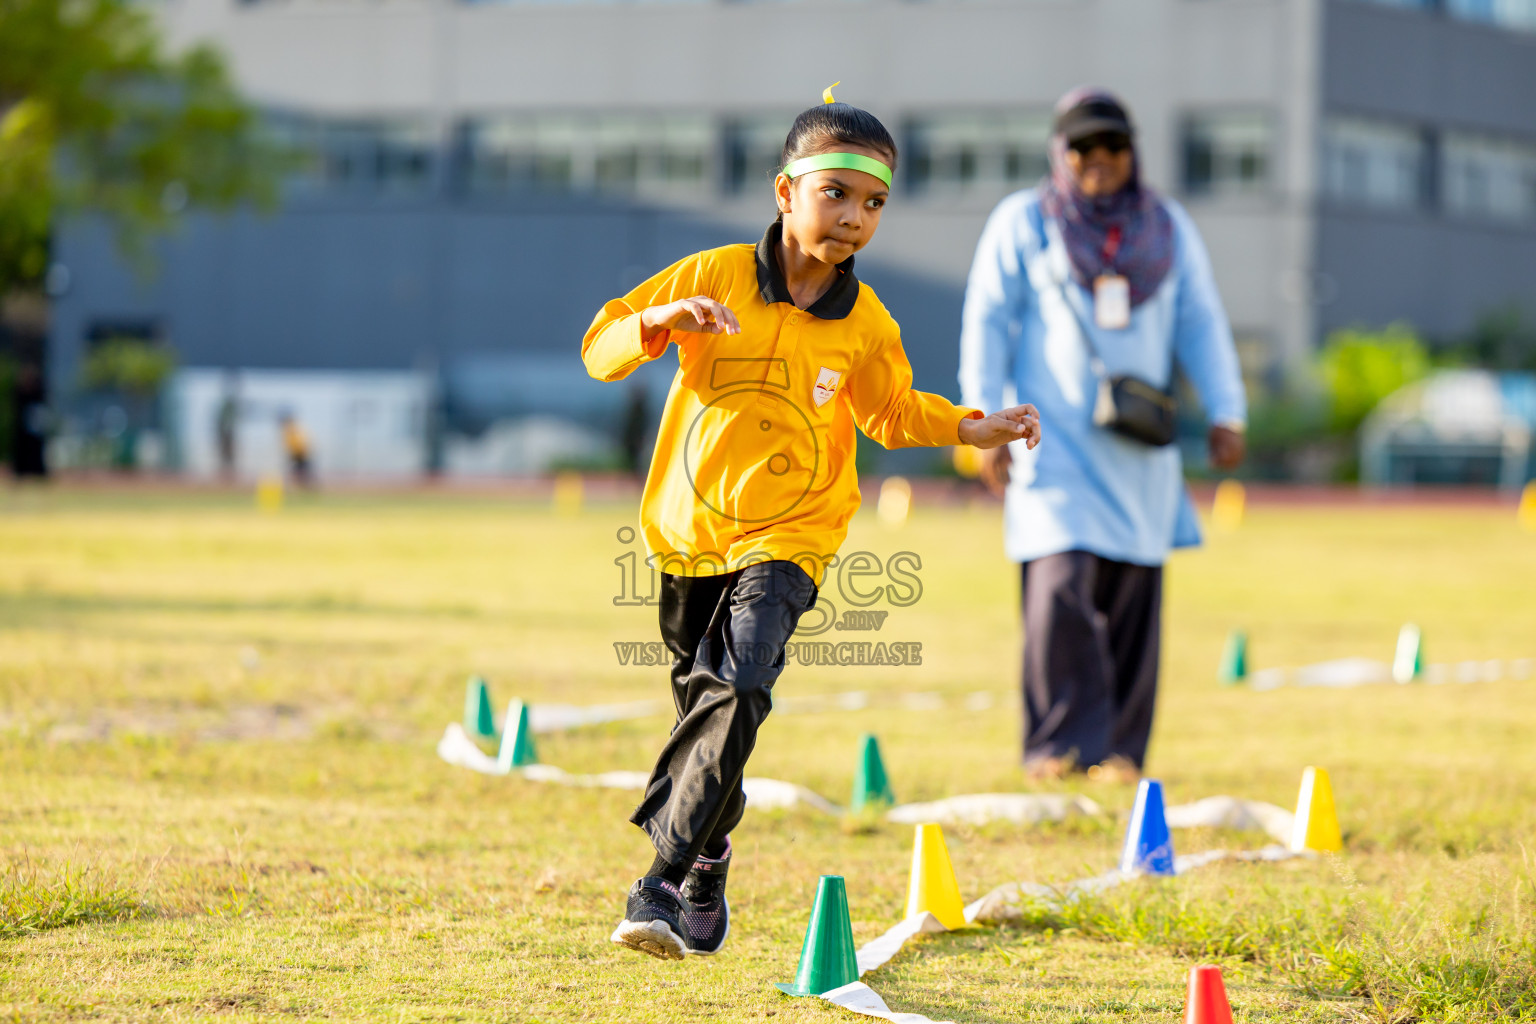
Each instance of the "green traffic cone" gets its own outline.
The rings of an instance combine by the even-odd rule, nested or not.
[[[1245,681],[1248,675],[1247,636],[1243,630],[1233,630],[1228,637],[1223,652],[1218,672],[1219,681],[1225,685],[1235,685]]]
[[[473,676],[467,682],[464,711],[464,729],[470,736],[492,739],[496,738],[496,732],[488,688],[484,679],[478,676]]]
[[[1421,677],[1424,669],[1423,656],[1422,631],[1416,624],[1408,623],[1401,628],[1396,648],[1392,669],[1393,680],[1401,684],[1405,684]]]
[[[843,876],[824,875],[820,877],[815,903],[807,928],[795,981],[791,984],[775,983],[778,989],[793,996],[818,996],[858,980],[859,975]]]
[[[873,734],[864,734],[861,739],[861,751],[854,780],[851,801],[851,810],[856,813],[872,805],[894,806],[896,799],[885,770],[877,739]]]
[[[538,758],[530,724],[528,707],[522,700],[514,699],[509,704],[505,719],[498,759],[501,770],[508,772],[515,768],[538,763]]]

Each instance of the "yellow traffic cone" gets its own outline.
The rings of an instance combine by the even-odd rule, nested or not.
[[[280,511],[284,501],[284,485],[281,477],[273,475],[260,477],[256,489],[256,501],[258,508],[265,512],[271,513]]]
[[[553,505],[556,512],[563,517],[573,517],[581,513],[584,500],[584,481],[579,473],[572,471],[562,471],[555,476],[553,491]]]
[[[1329,776],[1326,769],[1308,766],[1304,771],[1299,794],[1290,848],[1295,851],[1309,850],[1323,852],[1335,852],[1342,849],[1342,838]]]
[[[1212,524],[1219,532],[1234,532],[1241,526],[1245,514],[1246,500],[1246,492],[1244,486],[1238,480],[1226,479],[1217,484],[1212,507]]]
[[[1531,481],[1525,485],[1522,491],[1517,514],[1517,520],[1520,526],[1526,531],[1536,533],[1536,481]]]
[[[952,448],[952,460],[953,466],[958,475],[965,479],[977,479],[980,475],[983,465],[984,457],[981,450],[969,445],[960,445]]]
[[[909,516],[912,500],[912,489],[909,481],[903,477],[893,476],[888,478],[882,483],[877,504],[877,517],[886,527],[899,528],[905,524]]]
[[[926,911],[932,913],[946,928],[956,929],[965,926],[964,911],[957,880],[948,854],[941,826],[937,824],[921,824],[916,827],[906,918]]]

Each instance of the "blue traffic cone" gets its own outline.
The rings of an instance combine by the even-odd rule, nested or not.
[[[1159,780],[1143,779],[1139,784],[1119,866],[1122,872],[1170,876],[1174,874],[1174,855],[1168,826],[1166,822],[1162,786]]]

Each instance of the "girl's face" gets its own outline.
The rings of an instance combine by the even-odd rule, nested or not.
[[[780,174],[775,182],[776,197],[787,233],[793,236],[800,248],[821,262],[833,265],[843,262],[869,242],[879,224],[881,213],[890,191],[879,178],[858,170],[835,168],[806,173],[792,181]],[[857,153],[887,164],[890,154],[863,146],[841,145],[834,151]]]

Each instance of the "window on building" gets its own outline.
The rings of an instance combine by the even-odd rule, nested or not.
[[[324,188],[412,194],[432,188],[440,156],[440,143],[429,122],[419,119],[335,121],[278,114],[269,119],[270,129],[277,142],[295,156],[294,186],[302,190]]]
[[[324,126],[321,135],[327,180],[335,183],[411,191],[423,189],[430,185],[437,154],[436,138],[424,123],[402,122],[331,123]]]
[[[128,340],[158,344],[166,342],[164,324],[158,318],[134,317],[91,318],[87,323],[84,336],[88,347],[94,349],[110,341]]]
[[[1455,214],[1514,222],[1536,221],[1536,143],[1462,132],[1446,132],[1441,145],[1441,183],[1445,210]]]
[[[1261,192],[1269,186],[1271,169],[1272,119],[1264,112],[1207,112],[1190,115],[1184,119],[1182,134],[1183,168],[1182,178],[1185,191],[1199,196]]]
[[[781,115],[762,115],[739,119],[728,124],[726,130],[726,174],[727,184],[732,192],[748,193],[766,186],[779,168],[782,148],[795,116],[792,112]]]
[[[1446,9],[1454,17],[1519,30],[1536,31],[1536,0],[1445,0]]]
[[[1048,171],[1047,146],[1052,118],[1048,112],[958,112],[917,117],[906,123],[903,159],[906,183],[917,193],[946,196],[974,195],[991,196],[1037,183]]]
[[[497,191],[518,187],[564,190],[571,186],[576,155],[581,149],[581,127],[574,118],[560,116],[530,116],[488,119],[471,122],[465,128],[468,182],[474,191]]]
[[[494,4],[512,6],[626,6],[672,4],[704,4],[712,0],[462,0],[464,2],[490,5]]]
[[[1397,122],[1342,116],[1325,118],[1321,151],[1322,165],[1321,185],[1323,194],[1335,200],[1382,209],[1411,209],[1423,205],[1427,146],[1424,132],[1418,127]]]
[[[1367,0],[1378,5],[1418,9],[1429,11],[1444,11],[1454,18],[1518,30],[1536,31],[1536,0]]]
[[[469,188],[477,192],[493,192],[519,188],[649,194],[685,192],[708,186],[715,132],[707,115],[576,115],[534,114],[482,118],[469,122],[464,129]]]

